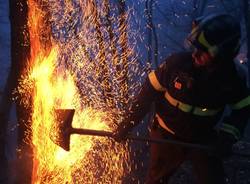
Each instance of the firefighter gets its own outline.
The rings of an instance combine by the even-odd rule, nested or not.
[[[193,21],[192,30],[186,40],[192,50],[173,54],[166,59],[155,71],[151,71],[145,81],[141,90],[131,106],[128,110],[129,113],[119,125],[114,136],[117,141],[125,140],[127,135],[143,118],[150,110],[151,103],[155,103],[155,118],[150,130],[150,136],[153,138],[165,138],[194,143],[208,145],[212,145],[215,149],[214,153],[167,144],[151,144],[150,153],[150,160],[146,183],[150,184],[167,183],[168,179],[185,160],[190,160],[192,164],[196,182],[200,184],[224,184],[223,158],[230,156],[232,150],[232,146],[242,135],[250,113],[250,101],[249,90],[244,80],[239,76],[234,60],[239,50],[241,33],[240,25],[231,15],[225,14],[214,14],[203,18],[199,18]],[[218,129],[218,121],[224,117]],[[229,109],[227,115],[225,115],[225,109]]]

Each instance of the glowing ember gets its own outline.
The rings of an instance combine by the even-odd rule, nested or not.
[[[127,15],[110,17],[110,8],[106,1],[97,3],[93,1],[44,1],[39,5],[34,0],[29,0],[29,22],[31,49],[31,55],[28,75],[22,82],[22,86],[19,87],[19,92],[23,94],[29,92],[33,99],[32,105],[33,109],[32,116],[32,141],[34,153],[33,183],[104,183],[120,183],[123,175],[129,171],[129,162],[128,153],[125,147],[109,139],[75,135],[71,136],[70,152],[65,151],[53,143],[50,139],[57,124],[54,110],[72,108],[76,110],[73,122],[73,127],[112,131],[116,126],[114,122],[120,119],[124,112],[124,106],[130,101],[129,89],[136,90],[138,86],[127,85],[140,73],[131,48],[127,48],[128,46],[126,35],[122,34],[128,29],[126,23]],[[106,23],[113,25],[102,26],[105,17]],[[23,99],[23,103],[30,103],[29,99]],[[50,28],[45,26],[49,22]]]

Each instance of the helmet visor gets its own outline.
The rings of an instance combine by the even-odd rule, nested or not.
[[[216,47],[216,46],[210,44],[206,39],[203,31],[197,30],[192,30],[191,34],[187,37],[185,43],[186,41],[185,46],[186,46],[190,49],[195,49],[195,48],[203,51],[208,52],[212,55],[214,55],[214,54],[209,52],[213,51]]]

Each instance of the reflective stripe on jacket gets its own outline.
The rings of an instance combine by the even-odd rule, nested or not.
[[[182,102],[176,99],[169,94],[166,88],[161,85],[156,76],[154,71],[153,71],[149,73],[149,80],[154,89],[161,92],[165,92],[165,98],[169,103],[175,107],[176,107],[184,112],[191,113],[195,115],[202,116],[212,116],[216,114],[222,110],[224,108],[210,109],[209,109],[205,107],[198,107],[188,104]]]
[[[211,130],[219,119],[226,105],[230,106],[232,110],[229,121],[225,122],[222,129],[232,134],[238,139],[245,126],[250,113],[250,100],[249,91],[244,82],[240,81],[232,65],[228,67],[223,68],[218,72],[208,77],[202,72],[198,71],[199,75],[192,69],[192,59],[191,54],[182,53],[180,54],[175,54],[171,56],[158,68],[154,71],[150,72],[148,76],[149,84],[159,95],[158,101],[156,109],[161,111],[158,115],[160,115],[161,119],[169,124],[168,128],[175,132],[175,128],[185,131],[187,131],[184,121],[191,125],[189,131],[196,131],[194,127],[202,127],[196,123],[198,121],[204,124],[204,127],[208,127],[207,123],[211,124]],[[184,113],[173,113],[174,109],[177,109]],[[173,107],[168,110],[168,105]],[[183,116],[183,118],[175,117],[177,116]],[[195,122],[193,125],[192,121]]]

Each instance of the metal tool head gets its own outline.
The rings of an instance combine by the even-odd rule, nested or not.
[[[56,123],[54,132],[51,133],[50,137],[53,142],[65,150],[68,151],[70,150],[70,136],[72,132],[72,124],[73,118],[75,111],[74,109],[57,109],[55,110],[56,116]]]

